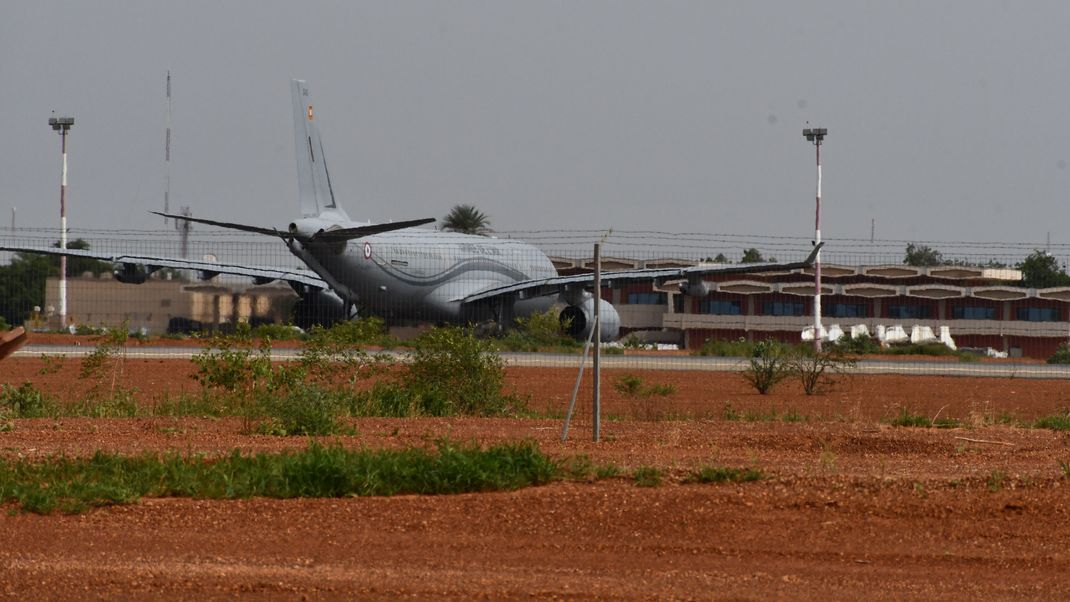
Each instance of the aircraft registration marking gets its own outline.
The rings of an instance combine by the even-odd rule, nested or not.
[[[363,246],[363,253],[366,260],[370,260],[372,255],[372,248],[370,242],[365,242]]]

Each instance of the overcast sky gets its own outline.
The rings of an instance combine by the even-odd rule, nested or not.
[[[826,127],[823,230],[826,237],[868,239],[875,219],[877,238],[940,241],[975,240],[1070,242],[1066,231],[1070,184],[1070,2],[877,2],[455,1],[303,2],[8,2],[0,21],[0,224],[6,225],[14,205],[21,228],[58,224],[59,137],[46,126],[51,109],[76,117],[70,140],[69,218],[72,228],[162,228],[162,220],[146,212],[163,209],[164,72],[173,75],[172,209],[187,204],[197,216],[269,226],[288,224],[297,211],[289,78],[305,78],[311,86],[337,197],[354,219],[381,221],[443,216],[455,203],[472,203],[488,213],[496,230],[585,229],[651,230],[810,237],[813,231],[814,149],[800,135],[805,124]]]

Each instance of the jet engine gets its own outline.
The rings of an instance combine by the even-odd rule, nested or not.
[[[559,318],[569,335],[581,340],[586,340],[590,334],[593,326],[594,314],[594,297],[587,297],[578,305],[568,305],[561,312]],[[602,342],[614,341],[619,337],[620,323],[620,318],[618,313],[610,303],[601,299],[599,305],[601,324],[600,336]]]
[[[127,284],[142,284],[147,280],[148,274],[145,270],[134,264],[130,263],[123,263],[116,266],[113,271],[114,276],[117,281]]]
[[[301,299],[297,301],[292,310],[292,317],[294,325],[306,330],[310,329],[314,325],[328,327],[347,318],[343,301],[333,292],[325,290],[318,290],[302,295]]]

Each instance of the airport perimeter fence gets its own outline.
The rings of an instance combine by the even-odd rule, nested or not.
[[[581,298],[576,288],[543,297],[547,289],[458,303],[472,294],[517,278],[588,274],[593,270],[592,244],[602,240],[603,297],[619,319],[619,337],[605,348],[604,363],[607,368],[740,370],[758,342],[771,339],[792,345],[813,346],[814,269],[761,272],[735,271],[745,259],[752,266],[803,260],[812,249],[809,238],[562,230],[500,233],[484,240],[434,242],[429,236],[404,232],[336,244],[325,265],[348,275],[358,314],[382,317],[401,344],[430,326],[457,321],[476,324],[481,335],[499,338],[508,363],[575,369],[580,359],[582,331],[554,343],[541,331],[527,338],[500,336],[499,323],[516,332],[517,319],[534,312],[554,316]],[[834,344],[868,354],[861,367],[871,371],[1070,378],[1070,370],[1048,362],[1070,338],[1070,279],[1063,270],[1070,256],[1070,247],[1027,243],[914,242],[831,239],[822,253],[821,339],[826,350]],[[32,333],[75,332],[86,336],[100,329],[125,327],[136,336],[164,337],[130,350],[130,354],[187,353],[168,349],[168,340],[233,329],[241,321],[279,338],[277,325],[340,318],[346,309],[334,299],[278,281],[257,284],[252,278],[214,274],[212,270],[140,269],[126,272],[126,280],[145,280],[139,284],[123,283],[114,275],[123,265],[82,258],[69,258],[66,291],[66,321],[62,322],[57,257],[0,252],[0,325],[22,325]],[[288,250],[285,238],[195,230],[184,242],[174,231],[73,230],[68,238],[94,251],[131,257],[185,257],[203,262],[306,270],[305,264]],[[733,267],[727,274],[713,270],[699,278],[663,278],[612,282],[615,270],[683,269],[695,266]],[[49,229],[21,229],[0,235],[0,247],[51,247],[57,238]],[[545,329],[547,321],[528,320],[530,327]]]

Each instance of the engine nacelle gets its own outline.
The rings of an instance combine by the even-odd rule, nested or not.
[[[681,291],[686,295],[692,297],[706,297],[711,291],[711,285],[702,279],[694,279],[680,284]]]
[[[306,330],[310,329],[314,325],[328,327],[347,318],[344,304],[339,296],[328,290],[320,290],[307,293],[293,306],[292,317],[294,325]]]
[[[115,279],[122,283],[131,284],[142,284],[148,279],[148,273],[137,265],[130,263],[124,263],[114,268],[113,272]]]
[[[559,319],[565,327],[568,334],[580,340],[586,340],[590,335],[594,317],[594,297],[588,297],[578,305],[570,305],[565,307],[560,314]],[[600,334],[601,342],[615,341],[619,335],[621,321],[618,313],[610,303],[601,299],[599,309],[601,323]]]

